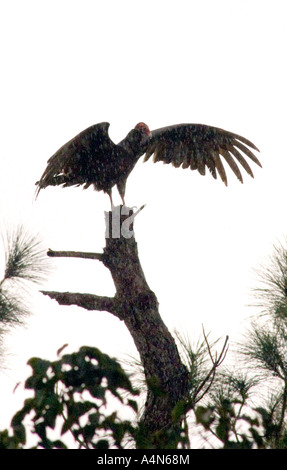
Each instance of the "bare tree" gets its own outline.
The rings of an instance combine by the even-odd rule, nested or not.
[[[188,370],[182,362],[174,339],[168,330],[159,313],[156,295],[149,287],[140,263],[137,246],[133,230],[133,223],[134,215],[132,210],[128,210],[125,214],[120,214],[119,208],[115,208],[112,212],[108,212],[106,219],[106,246],[102,253],[68,252],[49,250],[47,255],[57,257],[77,257],[99,260],[109,269],[115,285],[116,291],[114,297],[101,296],[84,293],[80,293],[41,291],[46,295],[55,300],[61,305],[76,305],[88,310],[104,310],[114,315],[124,322],[133,338],[143,366],[148,389],[145,407],[141,422],[148,436],[160,431],[168,431],[175,425],[172,412],[179,401],[187,400],[189,388]],[[116,230],[118,236],[112,236]]]

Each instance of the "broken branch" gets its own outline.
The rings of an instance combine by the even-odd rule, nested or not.
[[[78,258],[91,259],[95,259],[101,261],[102,261],[103,254],[101,253],[86,252],[70,251],[56,251],[49,249],[47,253],[47,256],[52,257],[71,257]]]
[[[121,317],[117,311],[115,299],[113,297],[99,296],[91,294],[83,293],[60,292],[48,291],[41,291],[41,293],[48,296],[52,299],[55,299],[60,305],[64,305],[66,306],[71,305],[75,305],[79,307],[83,308],[87,310],[91,310],[106,311],[113,314],[118,317]]]

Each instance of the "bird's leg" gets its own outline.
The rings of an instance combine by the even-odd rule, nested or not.
[[[117,188],[120,196],[123,203],[123,206],[125,206],[125,198],[124,200],[126,185],[126,178],[121,180],[117,183]]]
[[[115,207],[113,203],[112,195],[112,191],[110,190],[108,193],[110,199],[111,207],[112,212],[114,208]]]
[[[124,195],[120,194],[121,199],[123,203],[123,206],[125,206],[125,202]]]

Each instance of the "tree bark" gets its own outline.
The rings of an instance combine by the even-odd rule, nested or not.
[[[106,214],[106,245],[103,254],[87,254],[79,252],[55,252],[49,250],[49,256],[73,256],[100,260],[109,269],[115,285],[116,293],[113,298],[97,296],[90,294],[48,292],[43,290],[44,294],[56,299],[59,304],[64,305],[74,304],[89,310],[105,310],[115,315],[124,322],[132,336],[143,366],[148,388],[145,406],[141,422],[149,440],[155,432],[172,429],[174,425],[172,412],[177,403],[185,398],[188,392],[188,373],[186,368],[182,363],[174,340],[164,323],[159,313],[156,295],[149,287],[140,263],[137,246],[133,230],[133,221],[134,215],[131,209],[122,216],[118,207]],[[157,446],[155,439],[153,447]]]

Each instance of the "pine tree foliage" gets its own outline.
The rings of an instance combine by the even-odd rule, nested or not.
[[[25,299],[26,295],[27,287],[29,283],[40,283],[47,277],[49,270],[46,254],[43,249],[39,237],[29,234],[22,225],[15,230],[2,236],[3,245],[2,250],[3,271],[0,283],[0,327],[5,330],[10,326],[21,323],[29,312]]]
[[[264,448],[268,449],[281,448],[287,448],[287,248],[282,245],[274,246],[273,255],[266,266],[261,266],[258,272],[260,287],[254,290],[256,305],[261,308],[261,313],[253,323],[247,332],[245,341],[240,345],[239,350],[242,360],[238,363],[235,371],[217,375],[215,385],[210,396],[209,406],[199,406],[196,411],[197,421],[202,424],[207,432],[212,436],[214,445],[225,448]],[[248,371],[243,374],[244,369]]]

